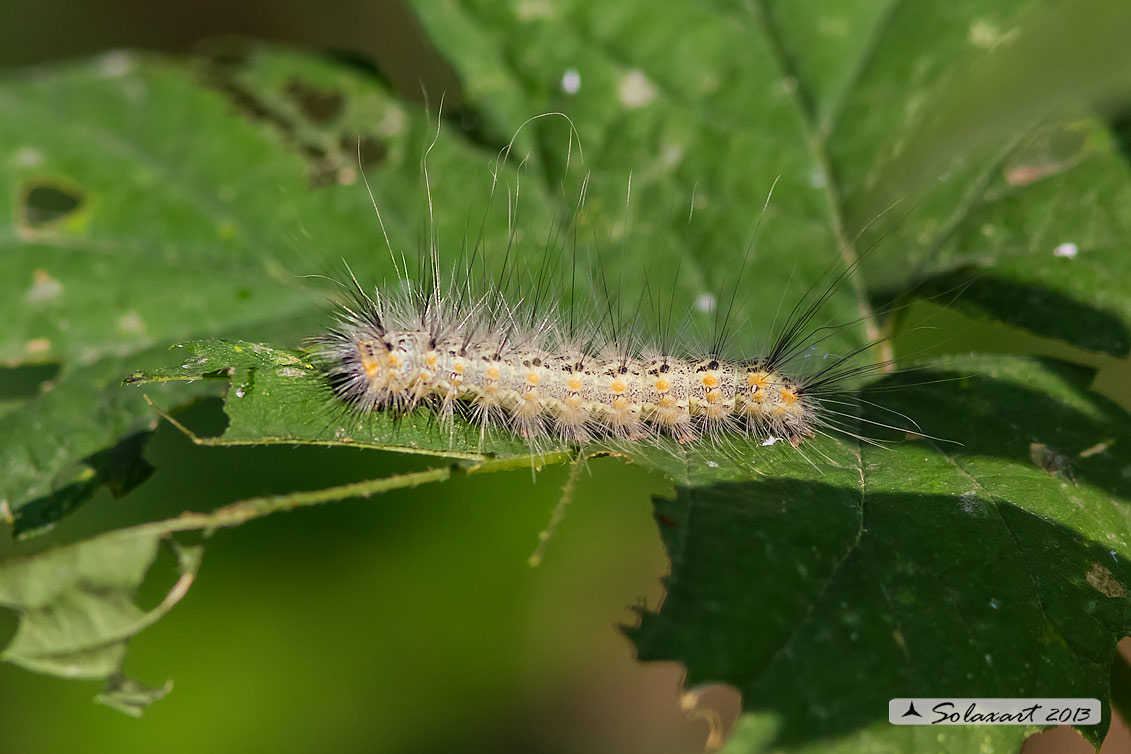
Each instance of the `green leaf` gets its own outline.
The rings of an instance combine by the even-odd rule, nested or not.
[[[233,386],[226,393],[224,407],[230,423],[221,437],[199,440],[214,445],[313,444],[351,446],[419,453],[482,461],[488,455],[505,458],[530,456],[530,447],[519,438],[493,431],[481,440],[476,426],[459,422],[451,433],[437,433],[435,417],[423,409],[399,418],[388,412],[375,412],[369,416],[358,416],[343,407],[336,407],[321,372],[309,361],[307,354],[243,341],[188,341],[181,346],[191,357],[181,366],[135,373],[127,378],[126,383],[141,384],[185,380],[220,380]],[[564,448],[547,445],[545,452],[562,452]]]
[[[166,696],[173,689],[172,681],[168,681],[160,687],[151,687],[119,674],[113,676],[109,679],[103,692],[96,697],[96,702],[118,710],[134,717],[140,717],[146,707]]]
[[[680,487],[674,500],[657,500],[657,515],[673,563],[662,612],[645,615],[632,634],[642,659],[676,659],[686,664],[688,685],[724,680],[742,690],[745,709],[754,714],[727,751],[753,751],[770,742],[789,751],[820,741],[820,751],[857,751],[863,736],[880,750],[903,750],[925,735],[887,724],[887,700],[896,696],[1106,697],[1115,643],[1131,630],[1131,518],[1131,484],[1111,461],[1131,440],[1131,422],[1118,406],[1087,392],[1088,370],[1007,358],[952,363],[954,376],[975,365],[981,374],[898,392],[900,403],[915,404],[922,420],[945,437],[972,422],[984,429],[961,446],[924,440],[861,450],[855,484],[843,486],[815,478]],[[1009,751],[1020,745],[1024,729],[948,730],[947,750],[964,751],[989,741],[991,751]],[[1085,734],[1100,741],[1107,725]]]
[[[661,244],[651,259],[658,268],[682,260],[689,275],[725,288],[713,270],[732,270],[766,191],[766,176],[780,176],[755,260],[758,279],[744,286],[745,299],[763,305],[742,312],[764,321],[766,299],[776,304],[790,274],[815,281],[838,247],[847,259],[880,243],[865,268],[872,293],[896,297],[925,281],[924,293],[950,292],[956,306],[1091,349],[1124,355],[1131,346],[1131,257],[1124,252],[1131,225],[1131,182],[1126,163],[1104,124],[1086,109],[1087,99],[1127,83],[1131,60],[1121,32],[1131,23],[1127,4],[1098,0],[1074,6],[1028,0],[968,1],[933,7],[906,3],[780,2],[685,4],[620,3],[614,11],[585,0],[548,5],[484,0],[458,6],[420,2],[418,11],[462,75],[468,96],[498,121],[513,122],[522,109],[563,110],[575,119],[591,160],[607,175],[633,171],[633,199],[652,219],[637,216],[635,226],[643,238],[689,237],[673,207],[685,206],[697,187],[696,215],[708,230],[687,240],[673,258]],[[576,96],[562,92],[562,75],[569,69],[579,72],[581,84]],[[597,176],[592,193],[613,202],[614,192]],[[974,281],[976,295],[954,297],[955,285]],[[1075,244],[1076,257],[1054,255],[1063,244]],[[1073,64],[1043,54],[1061,49]],[[1064,323],[1077,314],[1087,315],[1078,328]],[[833,306],[832,317],[852,311]]]
[[[95,700],[135,716],[171,690],[171,682],[152,688],[124,676],[121,671],[127,640],[165,615],[189,591],[203,555],[203,545],[184,545],[170,538],[179,532],[201,532],[206,537],[221,528],[237,526],[274,513],[442,481],[458,474],[479,474],[532,466],[533,460],[524,456],[445,466],[322,489],[245,499],[203,514],[187,512],[171,518],[119,529],[73,544],[46,550],[26,558],[0,561],[0,606],[14,608],[20,616],[19,628],[0,658],[32,670],[72,678],[106,678],[106,686]],[[154,561],[161,542],[167,542],[177,557],[179,577],[157,607],[143,611],[134,596]],[[567,459],[548,455],[538,460],[545,463],[560,463]]]
[[[73,678],[108,678],[108,683],[103,699],[113,706],[134,708],[133,714],[140,714],[140,698],[155,700],[164,694],[153,690],[139,694],[142,687],[120,674],[128,640],[166,614],[186,593],[200,564],[201,547],[173,545],[177,555],[179,578],[158,606],[144,611],[136,602],[136,592],[157,556],[161,534],[143,529],[117,531],[75,544],[51,549],[30,557],[0,563],[0,606],[16,609],[21,618],[17,632],[0,658],[32,670]]]
[[[169,363],[165,348],[185,338],[224,335],[280,340],[291,346],[326,324],[326,290],[311,290],[310,274],[334,273],[346,261],[358,276],[374,283],[393,276],[388,252],[374,253],[382,232],[356,172],[359,149],[397,250],[413,251],[424,204],[419,184],[419,162],[435,127],[384,92],[373,81],[347,67],[279,51],[253,47],[238,55],[224,54],[191,66],[116,52],[89,62],[6,75],[0,82],[0,104],[8,115],[0,126],[0,140],[9,147],[0,163],[0,190],[15,212],[0,216],[0,305],[6,325],[0,333],[0,363],[18,366],[57,362],[58,376],[4,408],[0,420],[0,498],[22,535],[41,530],[83,502],[103,483],[119,494],[146,476],[141,455],[154,415],[140,395],[119,388],[124,374]],[[436,201],[454,209],[437,223],[438,233],[462,236],[467,206],[461,184],[476,180],[487,192],[494,154],[444,132],[430,153],[432,168],[449,179],[432,190]],[[172,385],[166,399],[180,404],[214,386]],[[506,229],[506,217],[488,221],[483,236],[493,250]],[[533,214],[540,205],[536,191],[523,204]]]
[[[588,263],[628,301],[648,285],[673,290],[677,311],[710,293],[725,305],[757,223],[762,229],[734,304],[745,351],[769,339],[772,322],[830,270],[870,255],[846,284],[833,289],[822,318],[846,325],[821,347],[835,354],[904,327],[901,317],[884,320],[876,302],[968,288],[954,306],[1093,350],[1125,354],[1129,345],[1128,169],[1106,127],[1082,102],[1126,72],[1118,4],[1090,3],[1083,27],[1067,23],[1062,3],[966,1],[937,8],[904,3],[617,4],[484,1],[418,5],[425,27],[462,76],[468,105],[487,120],[468,134],[430,124],[355,70],[311,56],[255,47],[188,64],[124,55],[6,77],[0,84],[0,143],[12,145],[0,173],[13,215],[0,218],[0,300],[12,325],[0,334],[0,358],[15,366],[57,361],[59,374],[0,412],[0,499],[22,533],[46,528],[104,484],[123,492],[145,477],[144,442],[153,415],[136,390],[116,387],[122,376],[171,383],[153,391],[157,404],[172,408],[232,380],[224,403],[231,425],[213,444],[287,442],[351,444],[453,456],[463,464],[305,496],[316,503],[530,462],[520,441],[459,428],[448,438],[422,413],[406,419],[334,417],[297,343],[326,323],[310,273],[333,273],[343,258],[365,285],[392,286],[394,269],[355,167],[359,151],[396,254],[436,241],[448,270],[485,211],[497,149],[514,133],[516,169],[503,169],[497,203],[521,187],[522,259],[539,258],[573,191],[566,123],[548,118],[519,128],[532,115],[561,110],[573,119],[590,173],[586,206],[575,217]],[[920,385],[877,394],[863,419],[923,431],[961,445],[913,436],[883,452],[864,442],[822,437],[801,447],[634,447],[626,450],[678,482],[678,496],[658,507],[673,565],[669,599],[635,634],[643,657],[684,661],[692,681],[729,680],[743,688],[747,713],[731,749],[825,747],[906,749],[928,734],[887,728],[876,700],[896,692],[1075,691],[1104,699],[1114,640],[1126,633],[1128,417],[1085,390],[1089,375],[1058,364],[1005,360],[927,363]],[[1069,49],[1081,88],[1050,78],[1054,112],[1022,64],[1043,49]],[[1022,730],[953,733],[945,749],[1016,749]],[[483,255],[495,263],[508,249],[507,212],[486,215]],[[192,526],[231,525],[299,502],[285,496]],[[419,160],[435,139],[429,158],[434,218],[422,214]],[[1014,98],[984,97],[969,82],[1013,88]],[[190,352],[189,368],[169,367],[173,342]],[[710,317],[692,313],[690,330],[709,330]],[[868,421],[853,425],[870,438],[884,431]],[[91,603],[83,617],[113,607]]]

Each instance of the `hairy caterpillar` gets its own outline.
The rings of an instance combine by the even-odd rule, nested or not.
[[[533,449],[543,437],[574,445],[605,441],[636,443],[667,436],[684,445],[704,438],[748,437],[767,445],[783,440],[795,447],[822,432],[837,431],[856,436],[834,417],[847,415],[830,407],[846,379],[880,370],[889,364],[856,365],[851,362],[872,343],[830,359],[817,370],[799,371],[797,362],[826,337],[812,322],[834,287],[853,271],[851,266],[821,291],[798,304],[765,353],[727,354],[729,307],[720,319],[711,345],[699,351],[671,347],[670,322],[661,325],[657,344],[625,330],[611,306],[604,317],[592,316],[579,324],[572,288],[568,297],[547,295],[554,248],[536,266],[525,296],[512,281],[520,278],[508,253],[496,278],[473,290],[477,248],[461,272],[441,284],[438,253],[433,243],[413,282],[392,254],[401,286],[371,295],[353,278],[335,325],[312,340],[312,349],[335,400],[362,416],[377,410],[401,414],[426,405],[447,428],[462,414],[480,427],[480,438],[493,426],[526,439]],[[735,286],[735,295],[750,252],[747,248]],[[595,289],[608,291],[604,279]]]
[[[603,438],[638,441],[659,433],[686,444],[702,436],[741,433],[769,442],[782,438],[796,446],[827,423],[820,413],[821,400],[851,368],[839,358],[812,376],[791,376],[786,370],[804,344],[804,318],[792,322],[768,354],[750,359],[729,359],[712,352],[699,355],[665,353],[658,349],[591,340],[581,345],[561,331],[552,312],[534,327],[522,328],[523,316],[512,307],[465,306],[437,297],[420,309],[408,298],[370,297],[357,287],[352,306],[344,307],[339,323],[315,342],[334,395],[358,411],[389,410],[404,412],[422,403],[433,407],[444,424],[465,404],[480,427],[500,425],[529,440],[551,434],[568,443],[584,443]]]

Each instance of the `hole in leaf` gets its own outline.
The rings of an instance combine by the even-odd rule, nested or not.
[[[340,48],[330,48],[323,52],[330,60],[351,68],[358,72],[371,77],[385,87],[396,91],[394,83],[384,70],[379,66],[377,61],[371,56],[355,50]],[[411,99],[420,93],[417,89],[406,93],[397,92],[406,95]]]
[[[241,69],[247,65],[249,52],[246,45],[237,40],[222,40],[207,47],[204,51],[202,74],[206,83],[220,91],[246,116],[253,120],[267,123],[278,129],[285,138],[294,137],[295,125],[288,119],[270,107],[252,90],[236,79]]]
[[[339,91],[322,90],[297,79],[290,79],[285,88],[285,92],[298,106],[306,118],[313,123],[321,125],[326,124],[338,117],[343,109],[344,97]]]
[[[1131,104],[1125,104],[1109,116],[1109,125],[1121,152],[1126,160],[1131,161]]]
[[[313,161],[325,160],[327,157],[327,153],[324,147],[315,143],[306,142],[300,145],[301,152],[308,158]]]
[[[28,227],[39,228],[52,224],[73,213],[82,205],[82,196],[80,192],[55,185],[40,184],[28,186],[24,194],[24,222]]]
[[[341,150],[346,154],[355,156],[359,154],[362,167],[376,166],[383,162],[387,156],[388,150],[384,141],[375,137],[365,136],[360,137],[343,135],[340,141]]]
[[[286,118],[273,110],[265,104],[251,91],[242,85],[230,80],[216,79],[214,83],[233,103],[236,107],[251,119],[268,123],[276,128],[286,137],[293,137],[295,130],[294,124]]]

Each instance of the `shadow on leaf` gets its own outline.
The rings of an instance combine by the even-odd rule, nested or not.
[[[725,483],[703,488],[680,488],[674,500],[657,499],[656,510],[672,561],[667,597],[659,614],[643,613],[639,627],[629,630],[642,660],[676,660],[686,664],[688,685],[723,681],[740,688],[746,712],[770,711],[779,721],[775,744],[785,748],[843,734],[885,720],[888,699],[899,696],[1094,697],[1107,700],[1110,668],[1117,640],[1128,634],[1131,605],[1124,590],[1100,589],[1103,583],[1131,584],[1131,562],[1072,530],[998,499],[972,496],[871,493],[865,495],[817,482],[771,480],[760,483]],[[1084,731],[1097,743],[1106,730]]]
[[[964,267],[927,278],[914,287],[916,297],[938,297],[957,310],[976,316],[986,317],[1024,329],[1037,335],[1066,342],[1084,349],[1124,356],[1131,352],[1131,333],[1118,315],[1079,301],[1055,290],[1037,284],[1014,281],[973,266]],[[961,295],[954,296],[955,291],[961,291]]]
[[[152,431],[144,430],[126,436],[113,446],[84,458],[75,473],[75,480],[48,494],[31,501],[19,509],[13,528],[14,534],[20,537],[32,535],[48,528],[75,509],[87,502],[101,486],[105,485],[116,500],[147,480],[155,470],[144,458],[145,447],[152,435]]]

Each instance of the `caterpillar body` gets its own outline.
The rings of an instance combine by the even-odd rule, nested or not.
[[[816,307],[790,323],[766,356],[730,360],[714,354],[677,356],[656,348],[632,348],[616,341],[579,343],[563,330],[554,314],[544,315],[537,326],[524,329],[519,323],[528,320],[511,306],[460,306],[430,295],[423,304],[411,297],[370,296],[355,284],[350,303],[343,305],[338,323],[315,340],[315,350],[335,397],[360,413],[382,410],[407,412],[422,404],[433,408],[443,426],[468,413],[483,433],[490,426],[499,426],[533,442],[551,436],[571,445],[609,439],[637,442],[664,435],[686,444],[705,436],[747,435],[768,444],[784,439],[794,446],[832,424],[822,409],[824,400],[853,368],[846,365],[849,357],[837,358],[815,374],[800,377],[786,373],[790,363],[808,345],[802,326]]]

